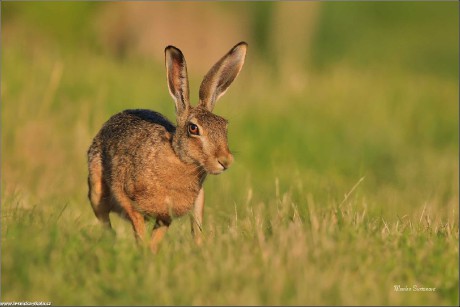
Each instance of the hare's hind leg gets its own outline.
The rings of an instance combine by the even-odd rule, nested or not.
[[[112,187],[112,194],[118,206],[122,208],[124,212],[124,216],[131,222],[137,243],[140,244],[144,242],[145,236],[145,227],[144,216],[139,212],[135,209],[135,201],[130,199],[125,193],[122,187],[120,182],[116,182]]]
[[[111,208],[111,198],[109,189],[103,179],[102,170],[102,166],[101,162],[100,157],[97,156],[89,161],[89,170],[88,183],[89,191],[88,196],[92,206],[94,212],[99,221],[101,221],[103,225],[109,229],[112,229],[109,215]]]

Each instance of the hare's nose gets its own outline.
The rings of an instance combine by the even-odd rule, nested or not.
[[[233,155],[229,153],[228,155],[222,156],[218,158],[218,161],[220,165],[224,168],[224,170],[228,168],[232,163],[234,159],[233,160]]]

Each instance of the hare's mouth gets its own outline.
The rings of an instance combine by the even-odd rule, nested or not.
[[[225,171],[228,167],[225,163],[218,160],[219,165],[222,167],[222,171]]]
[[[219,168],[221,169],[213,169],[208,171],[208,173],[214,175],[218,175],[224,172],[226,170],[223,168]]]
[[[216,175],[220,174],[225,171],[225,170],[229,168],[220,162],[218,160],[217,163],[212,165],[212,167],[207,167],[207,171],[209,174]]]

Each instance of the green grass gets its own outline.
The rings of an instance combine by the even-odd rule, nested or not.
[[[2,4],[2,45],[1,260],[1,301],[48,301],[56,305],[457,305],[459,301],[458,162],[458,56],[458,20],[450,2],[432,10],[424,4],[385,5],[387,10],[376,10],[380,4],[324,4],[316,35],[305,88],[295,90],[261,66],[258,48],[249,49],[248,59],[241,75],[217,105],[215,112],[229,119],[229,147],[235,151],[235,164],[222,175],[209,177],[206,183],[205,244],[198,248],[191,239],[188,217],[174,221],[157,255],[136,247],[130,225],[113,215],[116,239],[104,233],[94,216],[87,199],[86,149],[107,117],[125,108],[152,108],[174,119],[174,107],[166,87],[164,67],[147,59],[133,56],[120,60],[91,47],[76,49],[64,38],[67,27],[74,27],[74,18],[61,24],[63,28],[52,36],[49,28],[31,30],[26,24],[45,18],[30,8],[21,14],[20,4]],[[437,288],[435,292],[395,292],[394,285]],[[190,58],[192,97],[196,97],[200,79]],[[92,16],[88,5],[79,8],[84,16]],[[371,12],[382,18],[371,21],[366,16]],[[353,13],[355,24],[345,18]],[[47,26],[61,22],[55,18]],[[422,29],[425,35],[413,35]],[[86,36],[78,32],[78,41]]]
[[[51,301],[55,304],[107,304],[114,305],[199,304],[224,305],[231,304],[374,304],[451,304],[458,299],[455,268],[458,241],[454,218],[442,222],[431,220],[432,212],[426,212],[392,222],[384,220],[370,213],[364,202],[348,201],[339,206],[324,208],[310,196],[299,206],[294,201],[290,192],[274,195],[269,203],[257,203],[251,199],[238,205],[244,208],[241,213],[225,216],[218,215],[219,211],[213,204],[206,218],[206,243],[203,248],[197,248],[190,239],[185,221],[176,222],[158,255],[152,256],[149,252],[136,249],[127,227],[116,219],[116,227],[126,232],[115,241],[103,237],[98,228],[88,221],[90,216],[86,214],[76,215],[70,210],[78,204],[60,205],[53,215],[45,214],[37,208],[33,211],[14,209],[2,224],[13,225],[6,227],[6,238],[3,242],[2,270],[3,300],[38,300]],[[436,287],[436,293],[399,293],[393,291],[393,285]]]

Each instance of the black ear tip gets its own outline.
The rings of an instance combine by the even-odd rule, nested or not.
[[[170,45],[168,45],[165,49],[165,53],[169,53],[167,52],[177,55],[182,55],[182,52],[177,47]]]
[[[245,42],[243,41],[237,44],[230,50],[228,54],[233,54],[238,55],[238,58],[243,57],[245,57],[247,50],[248,44]]]
[[[237,49],[236,48],[244,46],[246,48],[248,47],[248,43],[244,42],[246,41],[242,41],[240,42],[236,45],[235,45],[233,49]]]
[[[238,51],[241,52],[246,53],[246,52],[248,45],[246,42],[243,41],[237,44],[231,49],[230,53],[233,53]]]

